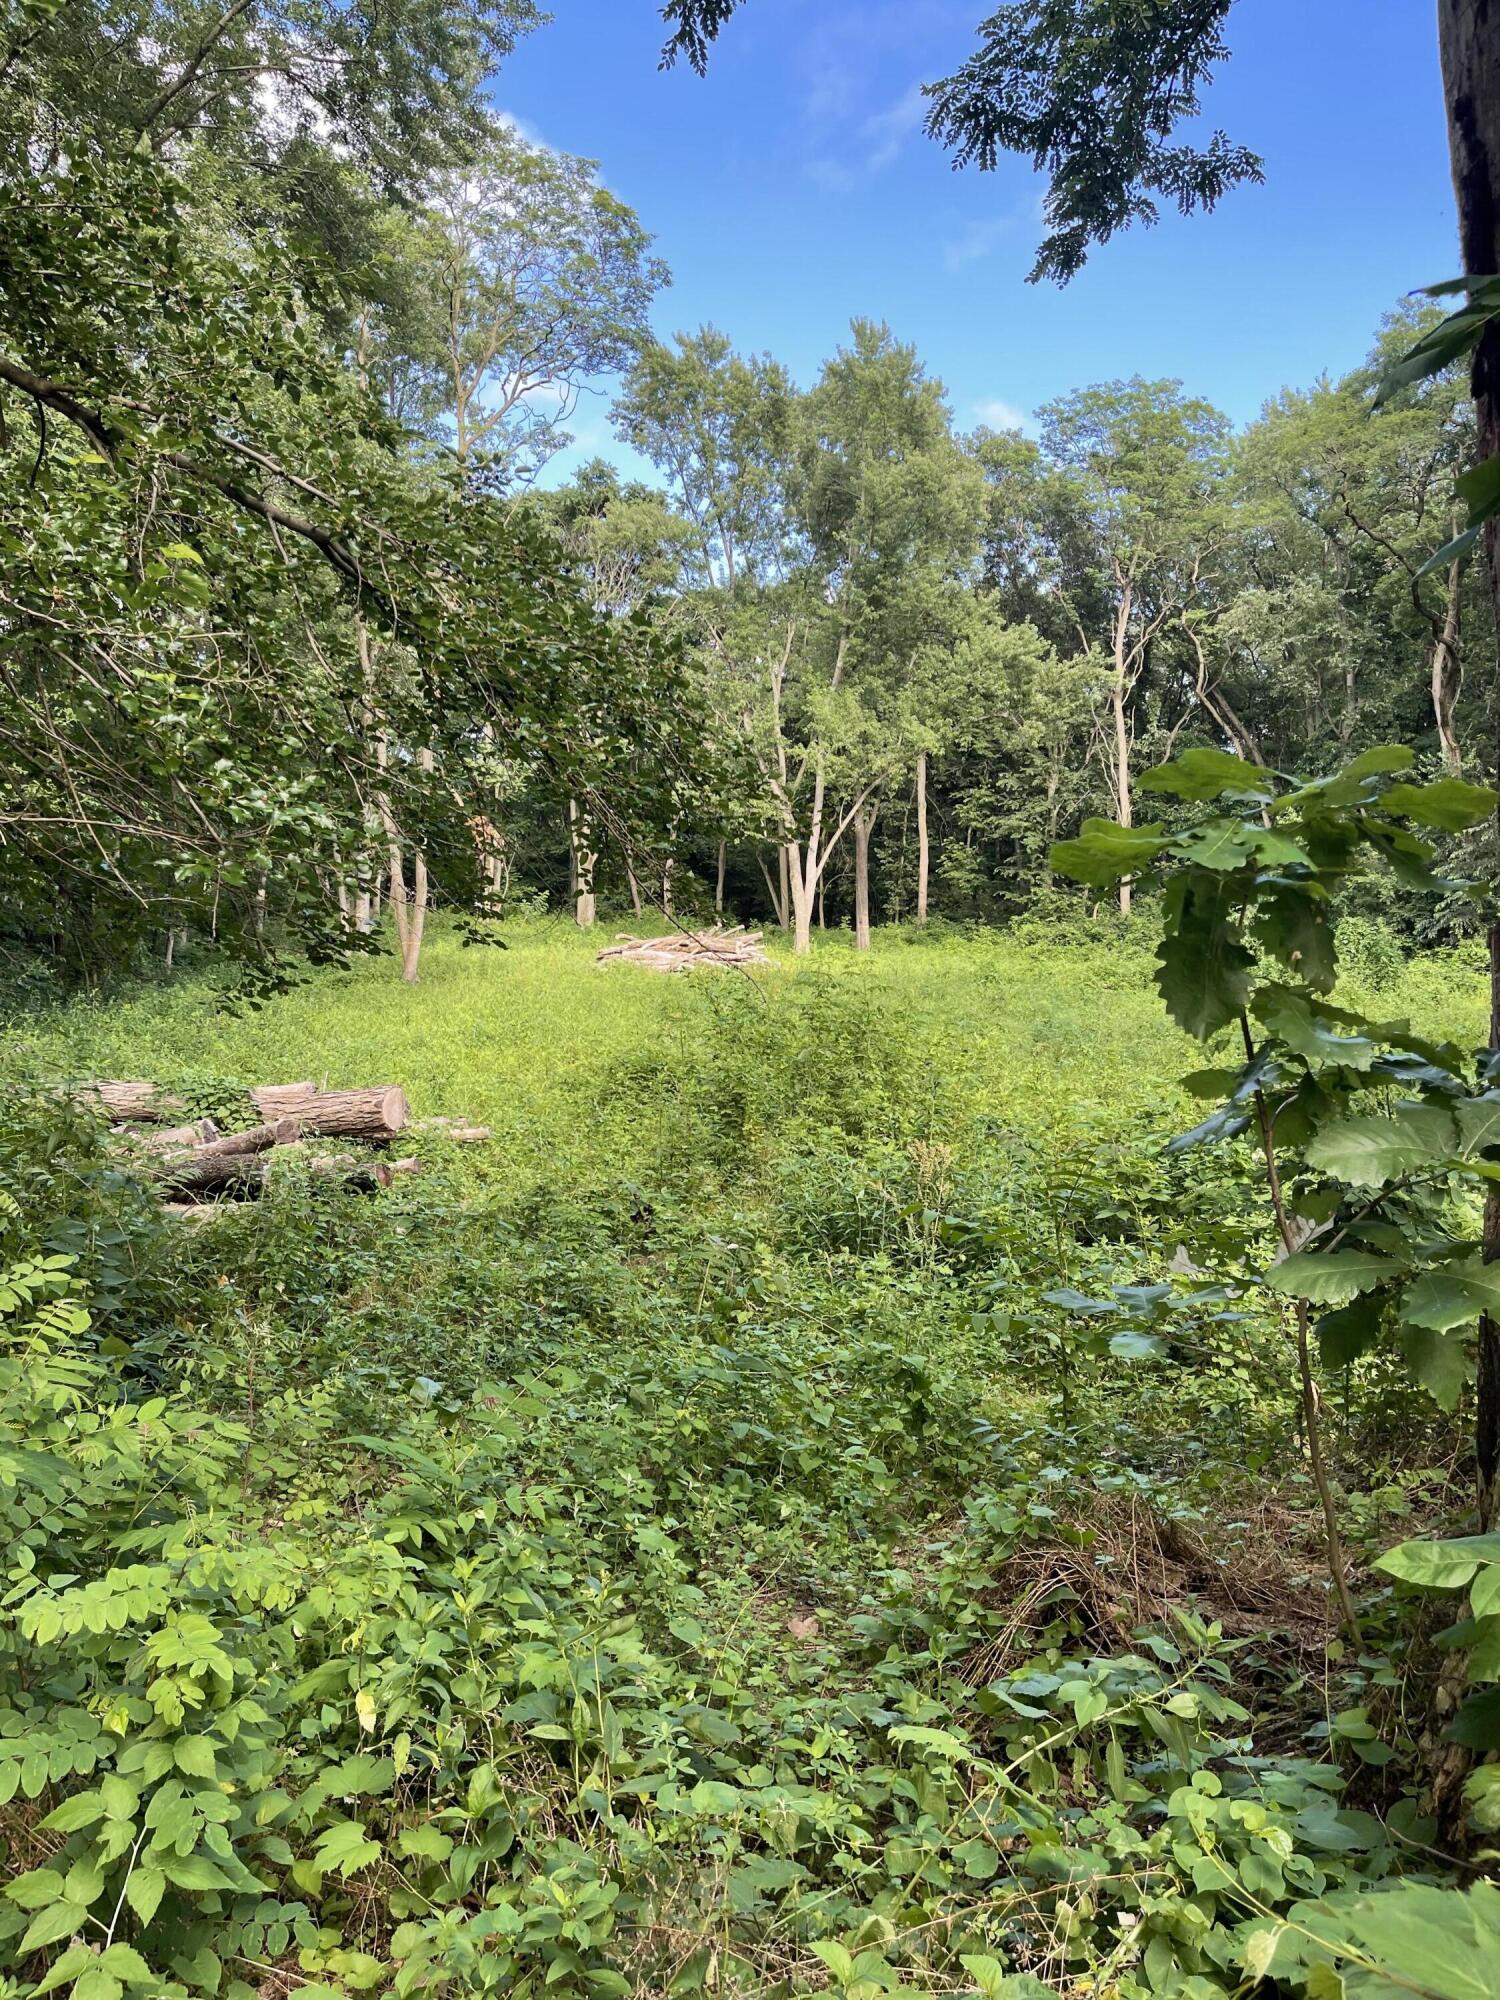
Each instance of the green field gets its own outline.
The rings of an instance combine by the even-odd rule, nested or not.
[[[154,1951],[224,1993],[768,1993],[1235,1991],[1234,1927],[1254,1911],[1393,1868],[1393,1837],[1360,1811],[1335,1819],[1343,1778],[1319,1747],[1365,1709],[1371,1670],[1332,1648],[1278,1321],[1238,1285],[1265,1255],[1262,1200],[1232,1149],[1169,1156],[1163,1142],[1195,1113],[1173,1081],[1203,1057],[1163,1021],[1140,944],[1105,930],[1074,943],[885,933],[868,959],[829,940],[810,965],[672,979],[594,961],[595,941],[538,921],[498,952],[439,933],[411,990],[382,958],[323,973],[256,1010],[226,1012],[206,981],[81,1003],[17,1026],[4,1057],[14,1083],[106,1074],[153,1076],[226,1116],[253,1081],[402,1082],[417,1120],[455,1114],[493,1128],[483,1146],[416,1132],[427,1171],[371,1199],[312,1184],[290,1160],[260,1201],[226,1205],[201,1227],[162,1218],[88,1119],[63,1140],[12,1090],[0,1136],[10,1247],[72,1255],[97,1346],[85,1384],[40,1344],[7,1390],[32,1452],[72,1454],[44,1520],[58,1574],[12,1566],[24,1642],[69,1641],[0,1734],[0,1785],[24,1802],[56,1767],[108,1768],[122,1814],[153,1772],[214,1779],[211,1817],[144,1884]],[[1386,968],[1381,1007],[1477,1038],[1484,983],[1466,958]],[[53,1832],[11,1833],[24,1907],[70,1908]],[[1143,1348],[1090,1298],[1158,1279],[1172,1292],[1171,1322]],[[1414,1477],[1366,1498],[1358,1525],[1377,1538],[1411,1505]],[[25,1238],[29,1206],[52,1217],[44,1242]]]

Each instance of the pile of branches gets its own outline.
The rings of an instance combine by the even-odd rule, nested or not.
[[[668,972],[690,971],[704,967],[740,967],[771,962],[761,946],[762,931],[747,931],[743,926],[717,927],[700,932],[683,931],[659,938],[643,938],[627,933],[617,933],[615,944],[597,953],[597,963],[614,960]]]
[[[390,1186],[396,1175],[421,1171],[418,1157],[386,1158],[393,1141],[410,1121],[405,1091],[394,1085],[339,1091],[322,1090],[310,1082],[250,1089],[246,1109],[258,1122],[226,1133],[209,1117],[192,1118],[187,1100],[148,1081],[93,1081],[75,1094],[111,1119],[113,1132],[128,1146],[133,1167],[158,1190],[168,1208],[178,1212],[221,1198],[254,1199],[265,1185],[270,1152],[279,1147],[301,1146],[309,1173],[354,1188],[372,1191]],[[319,1140],[354,1140],[362,1150],[317,1150]]]

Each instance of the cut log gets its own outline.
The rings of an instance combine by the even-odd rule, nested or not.
[[[147,1080],[111,1080],[92,1082],[80,1088],[76,1094],[81,1100],[95,1104],[117,1121],[148,1123],[166,1123],[183,1115],[189,1109],[184,1098],[160,1091],[157,1085]]]
[[[185,1147],[196,1147],[217,1141],[220,1136],[219,1129],[212,1119],[206,1117],[189,1124],[172,1127],[153,1127],[132,1134],[137,1142],[155,1151],[161,1151]]]
[[[486,1142],[491,1136],[491,1128],[479,1125],[455,1124],[448,1129],[447,1136],[455,1142],[469,1144]]]
[[[288,1116],[296,1119],[303,1133],[363,1139],[374,1142],[388,1141],[408,1124],[409,1110],[404,1091],[396,1085],[383,1085],[369,1089],[321,1092],[300,1084],[291,1086],[265,1087],[251,1091],[251,1098],[263,1119],[269,1122]]]
[[[301,1137],[298,1120],[288,1117],[212,1140],[187,1153],[164,1162],[155,1172],[179,1185],[193,1185],[192,1174],[218,1160],[258,1154],[278,1145],[294,1143]]]
[[[264,1120],[271,1121],[292,1113],[296,1105],[318,1094],[316,1085],[309,1081],[278,1086],[265,1086],[252,1089],[249,1094],[252,1103]]]
[[[242,1153],[214,1154],[207,1158],[193,1154],[166,1166],[157,1177],[163,1186],[176,1194],[188,1193],[199,1194],[230,1187],[248,1187],[261,1181],[265,1172],[265,1162],[259,1155]]]

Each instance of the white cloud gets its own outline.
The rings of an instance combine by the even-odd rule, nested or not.
[[[847,149],[848,156],[840,159],[820,158],[810,162],[807,171],[812,179],[830,192],[848,193],[878,176],[895,161],[909,139],[920,130],[925,114],[925,102],[920,84],[914,84],[889,106],[865,119]]]
[[[972,263],[990,256],[1015,229],[1015,218],[1005,215],[981,220],[972,223],[956,237],[948,240],[943,247],[944,266],[951,273],[955,273]]]
[[[974,415],[982,423],[995,430],[1028,430],[1031,426],[1031,419],[1029,415],[1011,402],[1001,398],[991,398],[976,402],[973,406]]]

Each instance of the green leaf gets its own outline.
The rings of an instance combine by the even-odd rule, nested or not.
[[[1340,778],[1363,779],[1367,777],[1412,769],[1415,761],[1415,753],[1408,745],[1388,744],[1373,747],[1360,754],[1339,774]]]
[[[1470,1646],[1467,1670],[1470,1683],[1479,1683],[1500,1681],[1500,1615],[1492,1615],[1479,1620],[1476,1632]]]
[[[174,1759],[179,1770],[187,1775],[209,1780],[217,1778],[217,1768],[214,1745],[206,1736],[186,1736],[176,1740],[173,1746]]]
[[[314,1859],[320,1869],[336,1868],[344,1879],[380,1859],[381,1851],[380,1844],[368,1838],[362,1823],[346,1819],[327,1829],[317,1843]]]
[[[1426,1166],[1437,1166],[1451,1154],[1455,1144],[1455,1121],[1444,1107],[1425,1104],[1402,1104],[1388,1116],[1365,1115],[1333,1121],[1321,1127],[1305,1147],[1309,1165],[1357,1188],[1375,1188]]]
[[[1402,391],[1446,369],[1476,346],[1493,315],[1474,303],[1466,303],[1420,337],[1400,358],[1385,369],[1377,385],[1372,401],[1377,408]]]
[[[1087,818],[1077,838],[1055,843],[1051,851],[1051,866],[1057,872],[1091,887],[1107,887],[1125,876],[1137,875],[1172,844],[1157,827],[1126,828],[1104,818]]]
[[[125,1884],[126,1899],[143,1928],[149,1925],[159,1906],[166,1886],[166,1878],[160,1869],[148,1863],[138,1863],[131,1871]]]
[[[1459,1336],[1424,1327],[1407,1325],[1400,1335],[1401,1348],[1417,1379],[1443,1410],[1450,1412],[1456,1408],[1468,1376],[1468,1358],[1464,1340]]]
[[[1484,1560],[1481,1549],[1484,1544],[1493,1544],[1500,1550],[1500,1536],[1454,1538],[1448,1541],[1412,1540],[1399,1545],[1376,1560],[1373,1567],[1400,1580],[1410,1582],[1425,1588],[1454,1589],[1470,1584]]]
[[[1485,1882],[1470,1890],[1398,1881],[1369,1894],[1302,1906],[1297,1913],[1313,1936],[1343,1958],[1352,1952],[1379,1969],[1374,1980],[1347,1968],[1350,2000],[1393,2000],[1397,1993],[1426,2000],[1495,2000],[1494,1966],[1500,1961],[1500,1890]]]
[[[1479,824],[1496,812],[1497,795],[1492,789],[1449,776],[1422,786],[1399,784],[1388,789],[1380,803],[1383,811],[1447,833],[1462,832]]]
[[[1298,1252],[1279,1262],[1267,1275],[1265,1283],[1271,1290],[1322,1304],[1341,1305],[1399,1275],[1402,1267],[1389,1259],[1369,1250],[1344,1249],[1325,1253]]]
[[[1253,929],[1260,943],[1289,971],[1319,993],[1330,992],[1336,980],[1336,952],[1334,930],[1329,920],[1327,900],[1302,884],[1285,883],[1260,900],[1253,919]]]
[[[34,1910],[55,1902],[63,1895],[63,1877],[55,1868],[42,1867],[18,1876],[5,1886],[4,1894],[23,1909]]]
[[[20,1942],[19,1953],[23,1957],[81,1931],[85,1925],[88,1913],[87,1906],[64,1899],[43,1908],[32,1920]]]
[[[1345,1306],[1320,1318],[1316,1329],[1321,1358],[1325,1367],[1335,1370],[1351,1365],[1370,1349],[1379,1335],[1388,1300],[1379,1292],[1367,1292]]]
[[[1163,939],[1157,950],[1156,983],[1170,1016],[1189,1033],[1204,1041],[1239,1017],[1248,1002],[1255,957],[1237,938],[1228,920],[1228,906],[1216,897],[1203,896],[1189,881],[1175,927]]]
[[[1500,1146],[1500,1091],[1489,1091],[1480,1096],[1461,1101],[1454,1106],[1454,1113],[1461,1138],[1459,1152],[1462,1157],[1472,1158],[1490,1148]]]
[[[1436,1266],[1423,1271],[1408,1287],[1402,1299],[1401,1318],[1407,1326],[1442,1332],[1475,1320],[1480,1310],[1459,1266]]]
[[[1271,1032],[1314,1067],[1333,1064],[1361,1071],[1368,1070],[1379,1053],[1379,1044],[1368,1031],[1370,1024],[1361,1017],[1332,1007],[1311,995],[1283,985],[1267,984],[1257,992],[1253,1011]]]
[[[1225,751],[1208,747],[1193,747],[1171,762],[1148,769],[1137,782],[1140,791],[1167,794],[1191,801],[1208,801],[1232,792],[1248,792],[1269,797],[1271,772]]]

